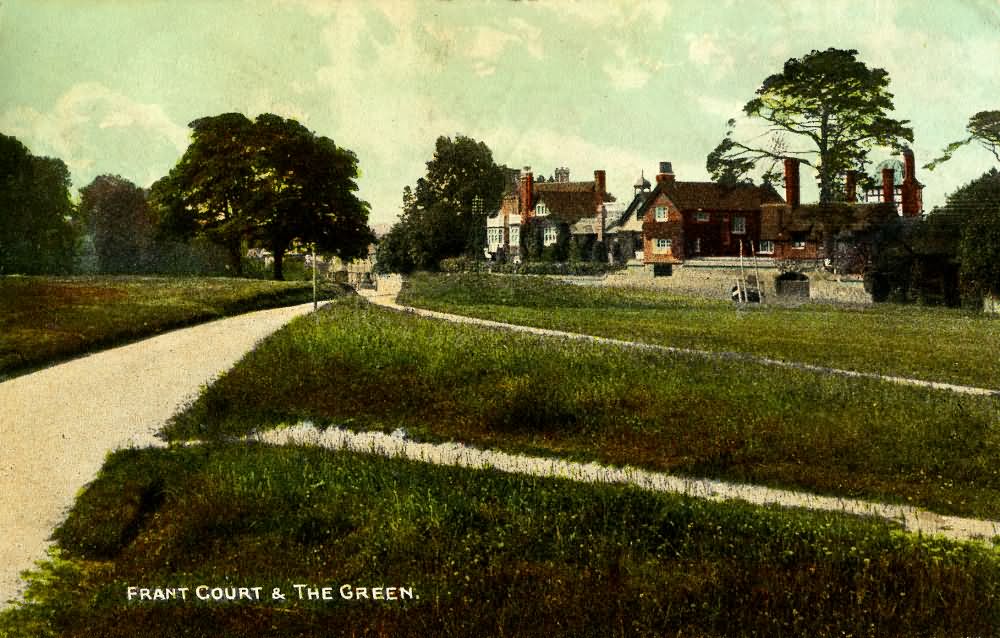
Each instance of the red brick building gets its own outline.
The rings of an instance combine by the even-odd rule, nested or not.
[[[762,207],[769,204],[783,204],[782,199],[770,185],[758,186],[750,184],[723,185],[712,182],[690,182],[676,181],[670,162],[661,162],[655,186],[634,213],[643,220],[643,260],[645,264],[681,264],[687,259],[702,257],[749,255],[759,247]]]

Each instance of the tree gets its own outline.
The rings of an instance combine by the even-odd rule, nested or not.
[[[295,244],[315,244],[318,249],[346,260],[364,255],[374,236],[367,224],[368,204],[357,198],[358,161],[353,152],[340,148],[329,138],[316,135],[297,122],[271,114],[262,114],[252,122],[241,114],[227,114],[197,120],[190,125],[194,131],[192,143],[171,173],[152,188],[165,227],[182,236],[200,232],[226,246],[238,274],[243,241],[256,241],[268,248],[274,256],[274,279],[283,279],[283,255]]]
[[[35,156],[16,138],[0,134],[0,274],[17,272],[28,274],[68,272],[72,267],[77,233],[72,222],[74,209],[70,196],[70,175],[65,163],[61,159]]]
[[[924,166],[931,171],[938,165],[949,160],[958,149],[974,141],[993,154],[996,159],[1000,162],[1000,111],[982,111],[972,116],[967,124],[966,129],[969,135],[966,139],[951,143],[944,150],[941,157],[937,158]]]
[[[453,139],[443,136],[437,139],[433,158],[426,163],[426,175],[418,179],[414,188],[406,187],[404,193],[403,210],[399,220],[380,244],[377,258],[382,267],[391,267],[405,273],[413,269],[434,269],[441,259],[465,254],[472,257],[482,257],[485,246],[485,218],[499,202],[504,188],[504,169],[494,163],[491,150],[482,142],[460,135]],[[473,205],[477,197],[482,200],[482,207]]]
[[[961,221],[961,236],[958,249],[962,287],[967,296],[980,300],[986,293],[1000,298],[1000,173],[994,168],[948,196],[946,205],[939,211],[932,212],[931,216],[938,214],[958,217]]]
[[[856,58],[858,51],[831,48],[824,51],[813,51],[801,58],[788,59],[781,73],[769,76],[756,91],[756,96],[742,108],[747,117],[764,120],[768,125],[769,143],[758,145],[751,141],[739,141],[732,138],[733,119],[729,121],[730,131],[708,157],[706,167],[716,180],[742,181],[750,168],[763,161],[771,160],[764,179],[769,182],[778,175],[776,163],[785,157],[794,156],[817,171],[820,190],[820,204],[834,202],[840,177],[849,168],[863,168],[868,152],[877,146],[897,148],[905,141],[912,142],[913,133],[907,122],[889,118],[887,114],[893,110],[892,95],[888,90],[889,78],[887,71],[878,68],[870,69]],[[789,135],[806,142],[804,147],[795,147],[785,138]]]
[[[155,229],[147,203],[145,191],[130,181],[118,175],[102,175],[95,178],[89,185],[80,189],[81,197],[79,209],[81,220],[92,238],[97,257],[99,271],[107,273],[132,273],[149,271]]]

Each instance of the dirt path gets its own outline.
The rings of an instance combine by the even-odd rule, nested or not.
[[[20,592],[22,584],[18,574],[45,556],[49,535],[64,516],[81,487],[93,479],[111,449],[159,444],[153,434],[185,403],[195,398],[200,388],[236,362],[260,340],[293,318],[312,310],[311,304],[255,312],[175,331],[129,345],[104,351],[0,383],[0,552],[0,607]]]
[[[309,445],[403,458],[435,464],[473,468],[492,468],[509,473],[562,478],[591,483],[625,483],[649,490],[681,494],[717,501],[740,500],[759,505],[776,505],[875,517],[898,522],[908,531],[928,535],[942,535],[955,541],[988,540],[1000,535],[1000,521],[945,516],[913,507],[771,488],[756,485],[731,483],[709,479],[688,478],[633,468],[620,468],[541,457],[534,457],[480,449],[457,443],[432,444],[409,441],[399,433],[390,436],[380,432],[356,432],[335,428],[320,430],[308,423],[289,428],[264,432],[251,439],[279,445],[292,444]]]
[[[546,336],[588,341],[620,347],[648,350],[718,359],[738,360],[756,364],[809,371],[838,376],[879,380],[896,384],[929,388],[962,394],[985,396],[1000,396],[1000,390],[931,381],[897,376],[883,375],[872,372],[862,372],[773,359],[744,353],[732,352],[717,352],[652,344],[500,322],[400,305],[395,300],[401,287],[401,279],[397,276],[380,279],[378,291],[363,294],[372,302],[389,308],[456,323],[463,323]]]

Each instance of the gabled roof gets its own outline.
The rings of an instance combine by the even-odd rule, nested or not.
[[[637,195],[637,200],[644,195],[645,199],[639,203],[640,210],[644,209],[660,194],[666,195],[680,211],[759,211],[762,204],[773,203],[784,203],[782,199],[770,184],[759,186],[748,184],[725,185],[712,182],[696,182],[674,181],[672,182],[658,182],[651,192]]]
[[[533,184],[532,209],[540,201],[544,201],[551,217],[573,224],[582,218],[595,216],[595,192],[596,184],[592,181],[588,182],[549,182],[537,183]],[[612,201],[605,193],[604,201]]]
[[[748,184],[724,185],[712,182],[693,182],[673,181],[675,182],[659,182],[650,195],[663,193],[682,211],[691,210],[757,211],[764,203],[780,203],[784,201],[770,184],[759,186]]]

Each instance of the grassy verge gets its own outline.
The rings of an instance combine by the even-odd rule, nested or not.
[[[725,361],[630,350],[453,325],[374,307],[361,300],[344,299],[305,321],[294,321],[263,343],[164,428],[168,439],[225,437],[300,419],[385,431],[400,427],[422,440],[457,440],[485,447],[629,465],[689,475],[759,483],[826,493],[907,502],[948,513],[1000,518],[1000,430],[997,426],[1000,398],[960,396],[938,391]]]
[[[32,575],[26,604],[0,614],[0,632],[12,636],[462,636],[714,636],[845,636],[990,635],[1000,623],[1000,555],[996,548],[915,537],[882,522],[842,516],[708,502],[614,486],[599,486],[454,468],[306,448],[226,445],[116,452],[55,534],[59,556]],[[342,599],[340,587],[406,587],[414,597],[395,601]],[[197,587],[260,587],[262,600],[199,601]],[[187,600],[128,600],[128,587],[188,588]],[[332,587],[330,600],[299,600],[294,584]],[[288,595],[284,602],[272,600],[274,587]]]
[[[734,308],[732,304],[654,291],[576,286],[544,278],[480,275],[416,275],[408,279],[400,298],[401,303],[477,317],[616,338],[712,351],[732,351],[819,365],[1000,389],[1000,320],[965,311],[888,304],[860,307],[808,304],[796,307],[768,305]]]
[[[311,285],[303,282],[281,282],[226,278],[105,277],[0,277],[0,378],[32,370],[47,364],[181,326],[258,309],[305,303],[313,298]],[[342,290],[326,285],[321,290],[324,299],[339,294]]]

